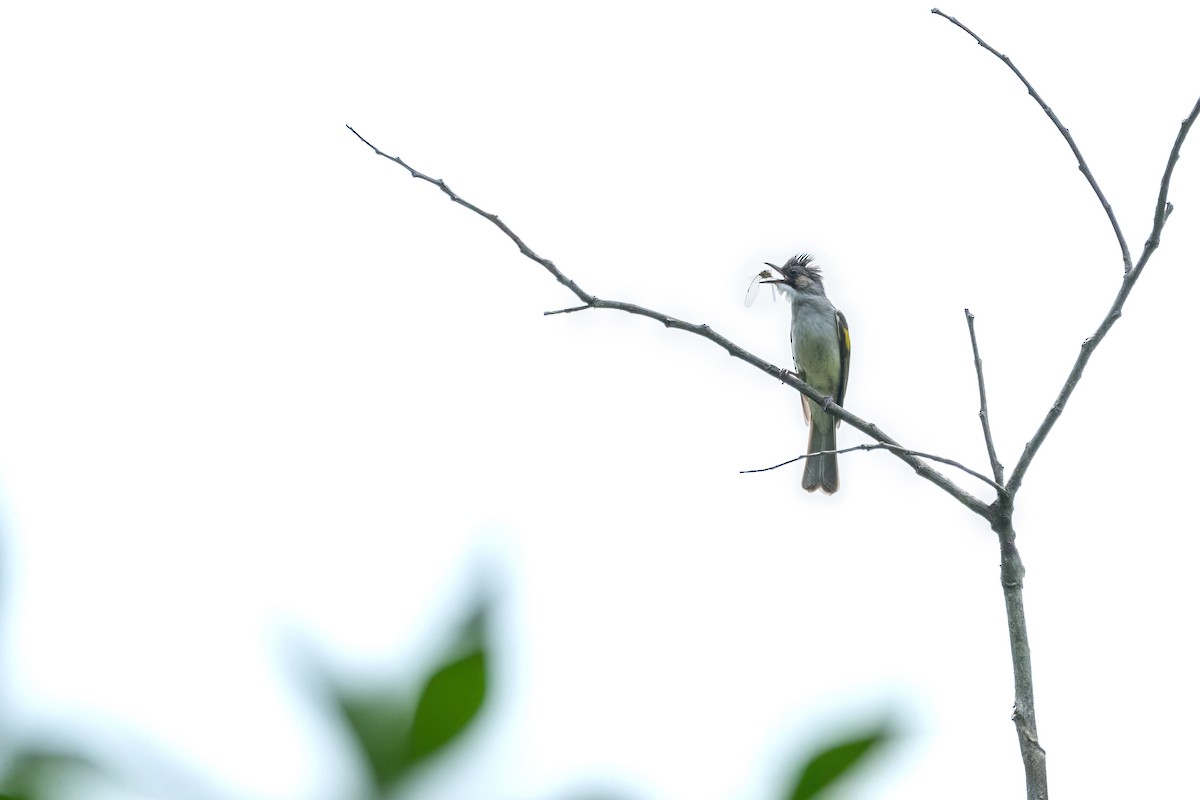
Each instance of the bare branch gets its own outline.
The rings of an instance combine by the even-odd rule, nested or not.
[[[821,451],[804,454],[772,466],[764,468],[740,470],[738,474],[750,474],[766,472],[804,460],[812,456],[830,454],[841,454],[857,451],[868,451],[880,449],[887,449],[893,452],[903,452],[915,457],[928,459],[955,467],[972,476],[986,483],[1000,493],[1004,491],[1003,486],[999,483],[976,471],[971,469],[956,461],[928,453],[913,450],[896,445],[880,442],[873,444],[863,444],[835,450]]]
[[[975,317],[968,309],[964,309],[973,352],[980,399],[980,410],[979,415],[989,459],[997,485],[1003,484],[1003,467],[998,458],[995,448],[990,424],[983,372],[983,366],[978,347],[974,324]],[[998,486],[1000,492],[1004,493],[1004,489]]]
[[[396,163],[408,171],[412,177],[429,183],[439,188],[452,201],[469,209],[493,224],[515,243],[522,254],[541,265],[588,306],[592,306],[595,298],[582,290],[577,284],[562,273],[551,261],[540,256],[525,244],[497,215],[489,213],[463,198],[449,188],[443,180],[435,179],[416,170],[399,158],[390,155],[380,150],[362,136],[352,126],[346,125],[351,132],[378,155]]]
[[[1023,582],[1025,571],[1015,543],[1015,532],[1011,523],[1011,505],[1004,504],[999,510],[993,528],[999,538],[1001,554],[1001,580],[1006,609],[1014,680],[1015,696],[1012,717],[1026,774],[1027,800],[1048,800],[1046,754],[1038,739],[1034,702],[1031,656],[1023,602]]]
[[[593,308],[591,305],[583,305],[543,312],[544,316],[573,313],[586,310]]]
[[[1030,94],[1054,124],[1066,141],[1075,156],[1080,170],[1088,182],[1101,204],[1109,220],[1120,246],[1123,262],[1127,271],[1131,265],[1131,256],[1125,239],[1111,206],[1104,195],[1069,131],[1021,72],[1006,55],[1000,53],[954,17],[947,15],[934,7],[930,12],[942,17],[961,29],[974,38],[978,44],[1000,59],[1023,83]]]
[[[731,356],[747,363],[777,379],[822,405],[824,410],[875,440],[889,446],[891,452],[914,469],[918,475],[941,488],[965,506],[986,519],[993,519],[989,506],[963,489],[887,435],[876,425],[865,421],[848,412],[802,381],[792,372],[773,365],[745,350],[704,324],[694,324],[630,303],[605,300],[585,292],[550,261],[538,255],[496,215],[485,211],[452,191],[443,180],[425,175],[398,158],[381,151],[362,136],[353,127],[346,125],[350,131],[377,154],[403,167],[411,176],[436,186],[454,202],[467,208],[495,225],[516,244],[522,254],[541,265],[585,304],[583,308],[564,309],[562,313],[587,308],[617,310],[655,320],[670,328],[678,329],[711,340]]]
[[[1153,218],[1152,230],[1134,272],[1140,273],[1152,252],[1159,246],[1162,228],[1173,210],[1173,206],[1167,199],[1170,183],[1175,166],[1179,158],[1182,145],[1200,113],[1200,99],[1198,99],[1189,116],[1182,121],[1160,184],[1160,190]]]
[[[1007,484],[1008,492],[1015,495],[1034,456],[1061,415],[1095,349],[1122,314],[1124,304],[1150,257],[1159,245],[1163,227],[1172,207],[1167,198],[1171,178],[1183,143],[1200,113],[1199,98],[1190,113],[1182,122],[1160,183],[1160,190],[1155,209],[1152,230],[1136,266],[1126,272],[1113,303],[1095,333],[1082,342],[1080,352],[1056,400],[1032,438],[1026,446]]]
[[[1013,499],[1033,458],[1062,413],[1096,347],[1121,315],[1124,303],[1154,250],[1158,248],[1162,229],[1173,208],[1167,199],[1171,177],[1183,143],[1200,112],[1200,99],[1188,117],[1182,122],[1161,181],[1151,232],[1136,266],[1132,264],[1130,253],[1114,213],[1095,180],[1069,132],[1011,60],[994,49],[968,28],[935,8],[932,13],[945,18],[974,38],[976,42],[1001,60],[1021,81],[1058,129],[1075,155],[1080,169],[1103,206],[1119,242],[1125,267],[1123,280],[1112,305],[1095,333],[1084,341],[1079,354],[1055,402],[1021,455],[1006,487],[993,507],[992,527],[999,537],[1001,553],[1001,579],[1006,605],[1015,688],[1013,716],[1025,770],[1028,800],[1044,800],[1048,796],[1045,752],[1038,740],[1034,703],[1030,650],[1023,605],[1024,568],[1015,544],[1015,532],[1011,524]],[[981,361],[979,357],[972,316],[968,309],[966,313],[974,351],[981,398],[981,420],[997,480],[1003,480],[1000,466],[995,457],[987,417]]]

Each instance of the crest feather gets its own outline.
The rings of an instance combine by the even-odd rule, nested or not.
[[[811,254],[805,253],[800,253],[791,257],[784,265],[785,270],[790,267],[799,267],[813,274],[813,276],[819,280],[821,279],[821,268],[817,265],[812,263],[814,258]]]

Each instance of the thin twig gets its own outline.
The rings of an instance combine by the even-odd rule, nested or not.
[[[818,451],[801,455],[775,465],[764,468],[740,470],[738,474],[749,474],[766,472],[801,461],[817,455],[842,454],[857,451],[869,451],[879,449],[887,449],[893,452],[904,452],[915,457],[928,459],[955,467],[987,484],[999,492],[1003,492],[1003,486],[980,472],[975,471],[956,461],[928,453],[913,450],[896,445],[880,442],[872,444],[863,444],[835,450]]]
[[[1190,113],[1181,124],[1160,183],[1160,190],[1155,209],[1152,229],[1137,264],[1125,274],[1114,301],[1096,331],[1082,342],[1079,354],[1057,398],[1036,432],[1025,448],[1007,484],[1008,493],[1015,495],[1033,458],[1044,442],[1081,378],[1085,367],[1096,348],[1122,314],[1124,304],[1152,254],[1159,247],[1163,227],[1172,207],[1167,198],[1171,178],[1183,143],[1200,113],[1199,98]]]
[[[887,435],[875,424],[866,422],[833,403],[825,404],[829,399],[801,380],[793,373],[771,364],[740,347],[705,324],[694,324],[630,303],[601,299],[584,291],[549,260],[538,255],[496,215],[483,210],[451,190],[443,179],[435,179],[415,169],[399,158],[385,153],[368,141],[351,126],[346,125],[350,131],[377,154],[403,167],[413,177],[436,186],[454,202],[468,209],[492,223],[516,244],[522,254],[541,265],[581,300],[587,308],[618,310],[655,320],[670,328],[678,329],[711,340],[731,356],[747,363],[777,379],[822,405],[824,410],[875,440],[889,446],[889,451],[913,468],[917,474],[941,488],[965,506],[986,519],[992,518],[989,506],[963,489]]]
[[[516,244],[522,254],[541,265],[588,306],[592,306],[596,298],[586,293],[573,281],[566,276],[548,259],[543,258],[535,252],[495,214],[487,212],[463,198],[450,189],[443,180],[433,178],[416,170],[398,157],[392,156],[380,150],[362,136],[352,126],[346,125],[351,132],[378,155],[396,163],[408,171],[412,177],[429,183],[437,187],[454,202],[476,213],[497,227]]]
[[[990,426],[990,420],[987,403],[983,371],[983,365],[979,352],[974,323],[975,318],[969,309],[964,309],[971,342],[980,398],[980,410],[979,415],[989,459],[998,489],[1003,493],[1003,466],[998,459]]]
[[[543,316],[548,316],[573,313],[590,309],[593,306],[587,305],[582,305],[543,312]]]
[[[1030,94],[1054,124],[1069,146],[1076,158],[1079,168],[1103,207],[1119,243],[1126,272],[1131,266],[1131,256],[1123,234],[1110,204],[1105,197],[1069,131],[1021,72],[1008,57],[987,44],[984,40],[955,18],[933,8],[930,12],[948,20],[974,38],[978,44],[1000,59],[1022,82]]]

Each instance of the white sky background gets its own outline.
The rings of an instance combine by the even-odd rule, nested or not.
[[[0,519],[4,543],[2,721],[7,734],[68,724],[133,759],[123,737],[151,739],[237,798],[343,797],[355,764],[305,693],[294,653],[306,647],[352,675],[418,675],[483,571],[500,587],[499,685],[469,742],[431,773],[423,798],[564,798],[583,787],[608,786],[640,800],[778,797],[796,751],[841,727],[892,709],[911,735],[841,797],[1023,797],[1023,775],[1009,713],[1013,695],[995,541],[983,522],[880,452],[842,456],[842,489],[833,499],[801,492],[798,468],[739,475],[798,454],[806,438],[797,395],[703,340],[616,311],[542,317],[576,300],[488,224],[364,148],[344,123],[501,217],[589,291],[707,324],[775,364],[790,364],[785,303],[741,304],[748,276],[763,261],[814,251],[855,336],[847,408],[909,445],[987,469],[963,307],[976,313],[1000,458],[1010,471],[1119,285],[1122,262],[1109,225],[1063,141],[1012,73],[923,3],[744,3],[718,11],[693,4],[442,3],[349,5],[8,4],[0,24],[5,119],[0,150]],[[1027,477],[1017,512],[1041,731],[1055,796],[1171,796],[1193,782],[1198,725],[1193,438],[1200,131],[1178,164],[1165,240]],[[1200,94],[1195,12],[1179,4],[960,3],[944,8],[1014,59],[1075,135],[1138,255],[1177,125]],[[955,482],[988,498],[985,486],[951,470]],[[866,439],[843,425],[843,446]]]

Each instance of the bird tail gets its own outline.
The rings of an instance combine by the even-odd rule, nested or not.
[[[839,475],[836,455],[832,453],[807,457],[802,479],[802,488],[810,492],[819,489],[827,494],[833,494],[839,487]],[[836,450],[836,420],[822,411],[814,408],[811,415],[808,454]]]

